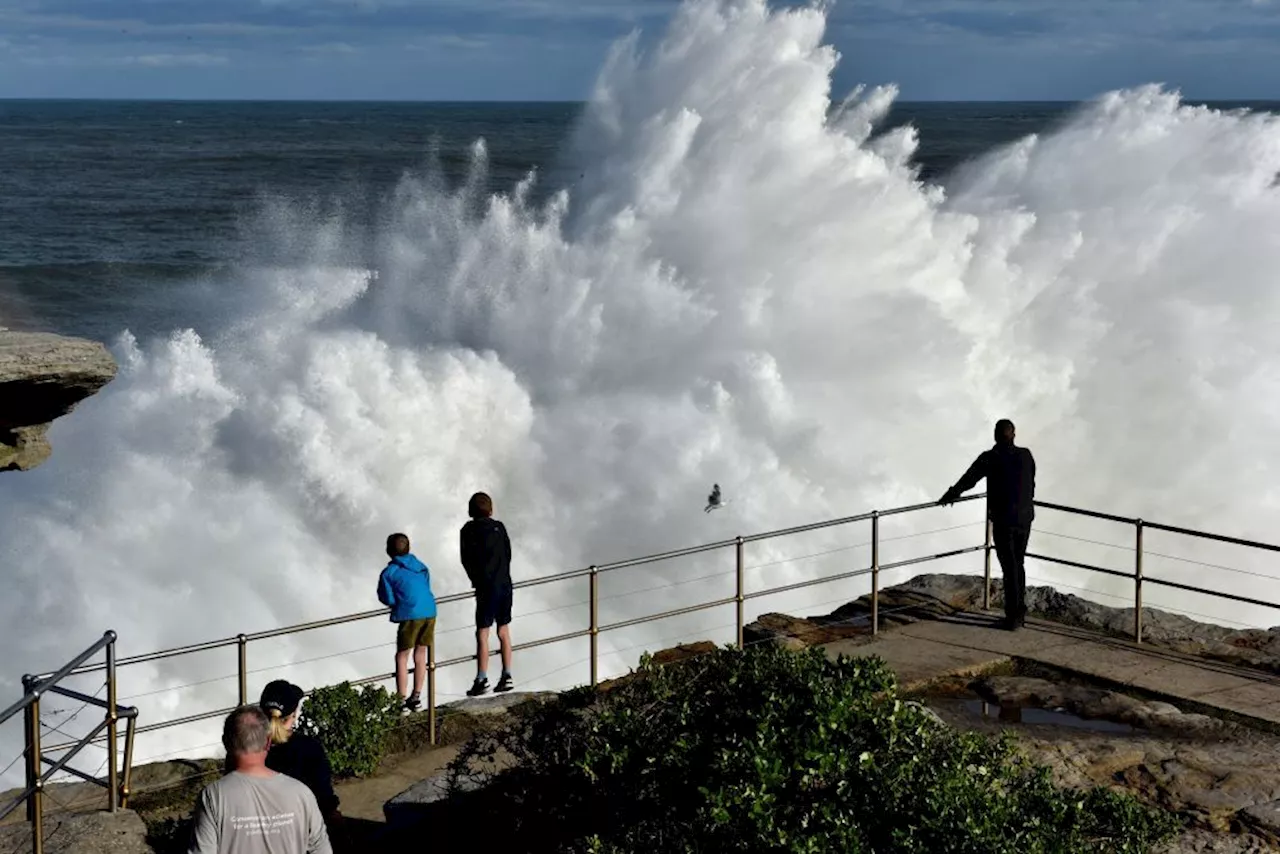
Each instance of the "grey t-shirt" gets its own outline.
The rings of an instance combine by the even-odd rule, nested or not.
[[[193,834],[188,854],[333,854],[326,828],[315,797],[305,784],[283,774],[261,777],[234,772],[205,788],[196,806]]]

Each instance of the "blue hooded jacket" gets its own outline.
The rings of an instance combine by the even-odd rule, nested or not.
[[[377,594],[380,602],[391,609],[390,620],[396,623],[437,617],[437,605],[430,586],[429,568],[411,553],[391,559],[380,575]]]

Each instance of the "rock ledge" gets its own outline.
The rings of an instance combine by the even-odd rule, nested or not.
[[[115,361],[102,343],[47,333],[14,332],[0,329],[0,471],[28,470],[44,462],[52,452],[46,433],[51,422],[68,413],[82,400],[94,394],[114,378],[118,369]]]

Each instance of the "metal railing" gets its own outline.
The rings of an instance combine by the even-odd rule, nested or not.
[[[589,589],[589,620],[586,628],[514,645],[515,652],[586,637],[590,640],[590,684],[599,684],[599,636],[606,632],[731,605],[736,609],[736,643],[743,645],[746,601],[848,579],[871,576],[869,630],[877,634],[880,625],[879,598],[881,572],[982,551],[984,555],[983,608],[990,609],[993,541],[991,524],[987,524],[984,543],[881,564],[880,521],[886,517],[907,514],[938,506],[931,502],[835,519],[613,562],[515,583],[517,589],[587,578]],[[736,584],[734,595],[638,617],[602,624],[599,617],[600,576],[612,571],[734,548]],[[746,591],[745,551],[747,544],[867,521],[871,522],[870,566],[754,591]],[[111,701],[115,698],[116,668],[164,660],[213,650],[235,648],[237,657],[238,705],[248,704],[248,649],[249,643],[387,616],[387,607],[123,658],[116,661],[111,653],[106,664],[81,666],[102,642],[57,673],[29,678],[44,691],[54,677],[106,671]],[[1038,508],[1135,526],[1135,562],[1131,573],[1031,552],[1029,558],[1133,580],[1135,611],[1134,641],[1142,642],[1142,585],[1153,584],[1252,605],[1280,609],[1280,604],[1151,577],[1143,573],[1143,530],[1149,529],[1280,553],[1280,546],[1050,503],[1037,501]],[[133,735],[224,717],[235,705],[136,727],[131,715],[125,762],[123,794],[127,797]],[[429,648],[426,685],[429,738],[432,744],[437,740],[436,671],[442,668],[474,661],[472,653],[437,662],[434,647]],[[56,745],[48,750],[82,747],[92,741],[102,741],[101,728],[83,739]],[[388,681],[395,673],[384,673],[351,681],[355,685]],[[437,597],[440,604],[473,598],[473,591]],[[984,494],[961,497],[956,503],[981,500]],[[37,726],[34,754],[39,755]],[[115,744],[113,731],[104,738]]]
[[[736,637],[741,643],[745,622],[745,602],[758,598],[869,575],[873,589],[878,592],[881,572],[989,549],[989,543],[880,564],[880,519],[937,507],[934,501],[882,511],[875,511],[612,562],[518,582],[513,587],[523,589],[586,578],[590,588],[588,627],[515,645],[514,652],[582,638],[589,638],[591,685],[599,683],[599,638],[601,634],[655,621],[731,605],[736,607]],[[599,617],[599,578],[608,572],[731,548],[735,551],[736,590],[735,595],[639,617],[601,624]],[[864,568],[755,591],[745,590],[745,548],[747,544],[868,521],[871,525],[871,564]],[[160,661],[220,649],[236,649],[239,706],[250,702],[248,648],[250,643],[387,616],[386,607],[351,614],[121,658],[116,663],[117,668]],[[428,736],[432,743],[437,742],[436,695],[436,671],[476,660],[473,653],[437,662],[434,647],[428,647],[427,688]],[[224,717],[237,707],[230,706],[138,726],[136,732],[141,734]],[[352,681],[353,686],[392,680],[394,673],[382,673]],[[436,597],[438,605],[474,598],[473,591]],[[870,623],[872,632],[879,631],[878,599],[875,595]],[[83,674],[104,671],[103,664],[75,668],[71,673]],[[984,494],[961,497],[960,502],[981,500]],[[61,744],[49,749],[59,749],[69,745]]]
[[[32,833],[32,848],[35,854],[43,854],[43,794],[46,783],[56,774],[64,772],[107,789],[108,810],[113,813],[127,806],[132,766],[132,755],[138,709],[117,705],[115,644],[118,637],[114,631],[107,631],[101,638],[56,672],[37,677],[29,675],[23,677],[24,697],[0,713],[0,725],[19,712],[24,712],[26,786],[21,795],[0,810],[0,821],[25,802]],[[47,752],[68,749],[62,757],[54,760],[41,749],[41,698],[47,694],[60,695],[105,710],[104,719],[87,735],[73,742],[48,748]],[[76,673],[85,672],[84,663],[104,649],[107,696],[106,701],[60,685],[62,680]],[[108,746],[108,774],[105,780],[70,767],[69,763],[83,748],[99,739],[105,729]],[[118,722],[122,717],[127,721],[123,762],[117,766]],[[52,766],[46,771],[41,771],[44,764]]]
[[[1134,530],[1134,558],[1132,571],[1128,572],[1031,552],[1026,557],[1055,564],[1132,580],[1134,585],[1133,601],[1134,609],[1133,642],[1141,644],[1143,640],[1143,599],[1144,585],[1149,584],[1217,598],[1258,607],[1280,609],[1279,603],[1196,586],[1150,576],[1144,573],[1144,531],[1151,530],[1280,554],[1280,546],[1267,543],[1126,517],[1037,500],[1036,507],[1088,518],[1132,526]]]

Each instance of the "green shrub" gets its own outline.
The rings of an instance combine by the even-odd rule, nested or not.
[[[540,839],[539,850],[567,852],[868,852],[915,854],[1076,854],[1145,852],[1178,829],[1175,818],[1110,790],[1068,791],[1054,787],[1046,770],[1022,759],[1011,741],[955,731],[897,698],[894,674],[876,658],[827,660],[819,649],[795,653],[764,645],[744,651],[732,649],[657,668],[646,658],[632,678],[604,694],[582,689],[533,710],[517,724],[470,741],[450,766],[451,810],[465,823],[482,814],[488,841],[520,847],[520,840]],[[464,795],[466,782],[479,783],[479,790]]]
[[[379,686],[366,685],[358,691],[346,681],[337,685],[319,688],[312,693],[303,707],[297,731],[317,738],[324,748],[336,777],[357,777],[366,776],[375,772],[385,752],[388,732],[399,722],[402,706],[401,699]]]

